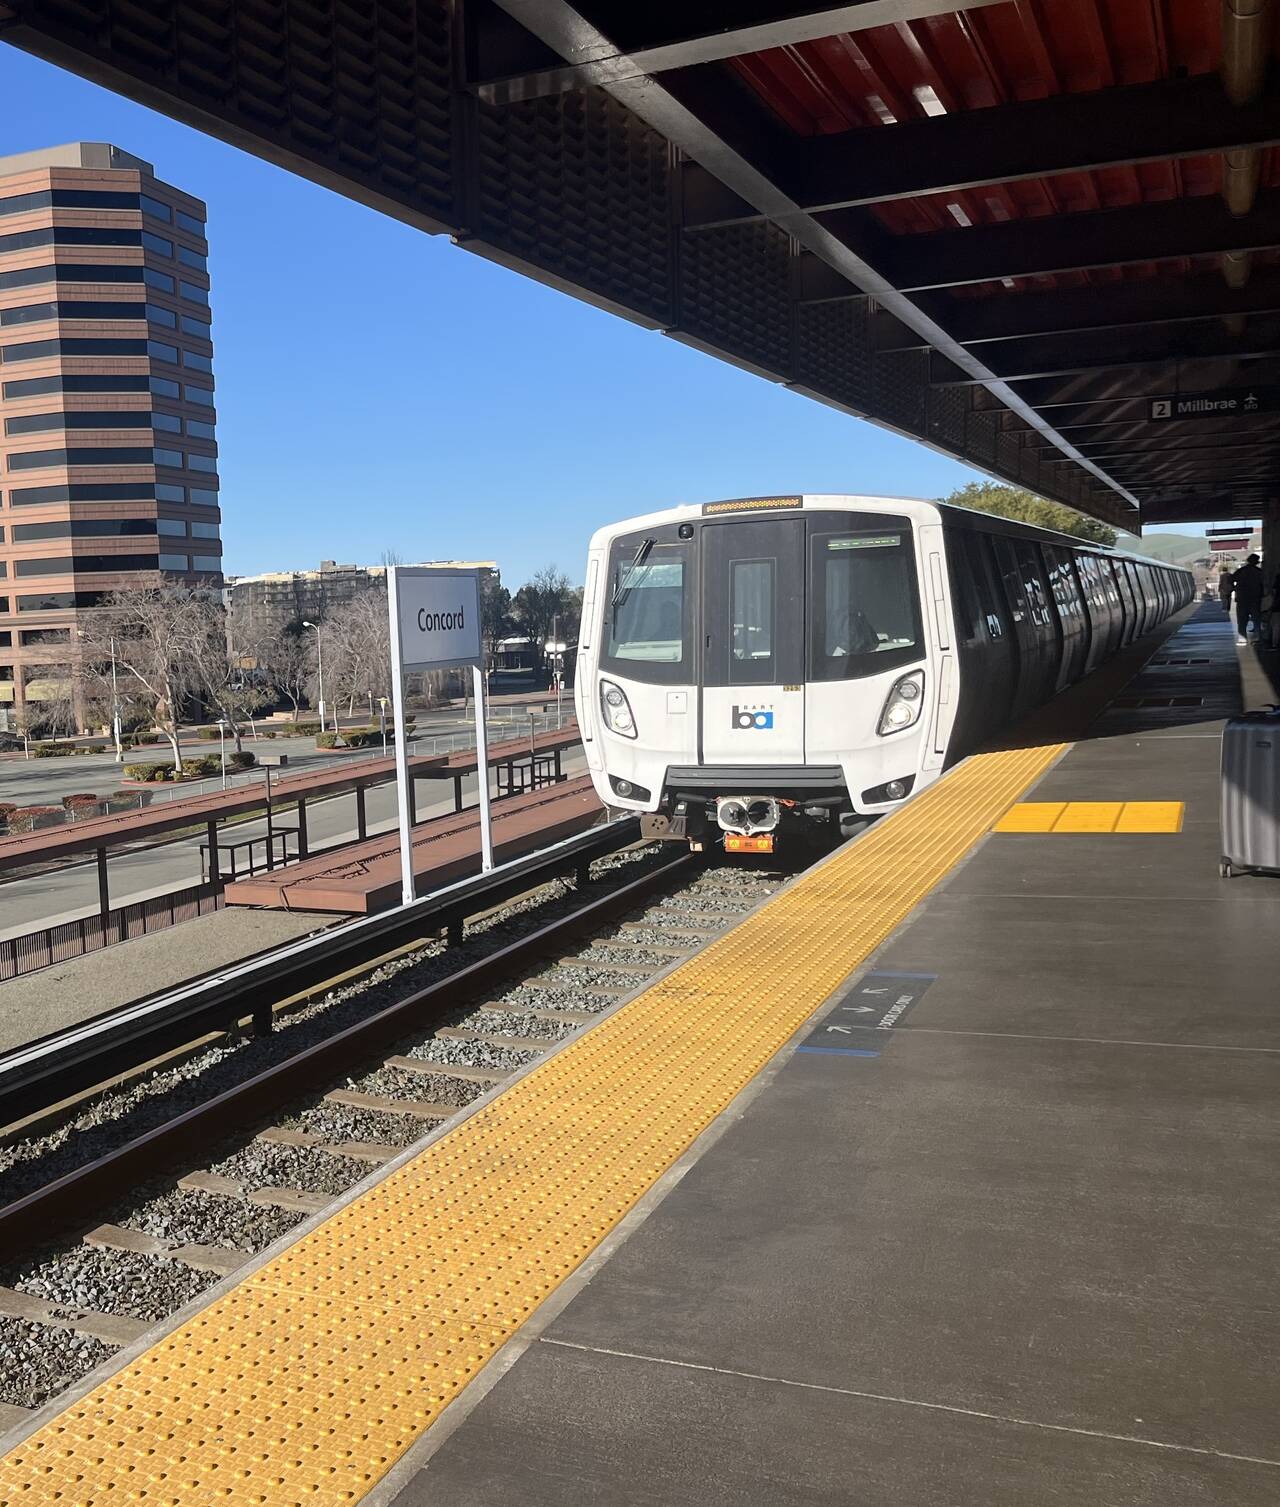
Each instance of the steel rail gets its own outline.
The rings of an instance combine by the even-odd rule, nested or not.
[[[212,1145],[274,1112],[322,1082],[347,1076],[355,1066],[450,1008],[468,1000],[570,940],[596,929],[670,883],[671,876],[701,865],[697,856],[681,850],[675,858],[542,928],[421,989],[175,1117],[60,1178],[0,1208],[0,1249],[16,1250],[20,1241],[44,1240],[57,1229],[94,1222],[105,1205],[179,1162],[205,1164]]]
[[[251,1018],[258,1033],[271,1031],[274,1004],[365,965],[432,931],[448,928],[451,940],[459,940],[465,919],[568,870],[584,877],[590,861],[632,844],[638,837],[638,819],[625,816],[448,886],[405,907],[346,923],[334,930],[292,942],[265,955],[209,974],[52,1034],[0,1056],[0,1125],[12,1125],[164,1054]]]

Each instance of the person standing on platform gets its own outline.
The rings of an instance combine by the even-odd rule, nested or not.
[[[1224,565],[1220,572],[1218,583],[1218,590],[1220,602],[1224,612],[1229,612],[1233,586],[1233,574]]]
[[[1250,625],[1261,638],[1261,605],[1264,579],[1260,564],[1260,557],[1255,553],[1248,556],[1246,564],[1235,573],[1233,581],[1236,608],[1237,638],[1238,645],[1247,644]]]

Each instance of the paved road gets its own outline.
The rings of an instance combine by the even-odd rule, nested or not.
[[[0,800],[26,805],[59,804],[64,796],[81,792],[105,796],[122,785],[121,770],[110,753],[72,756],[58,759],[25,759],[21,754],[0,756]],[[316,749],[314,738],[280,738],[258,741],[246,737],[244,747],[256,753],[288,754],[290,770],[322,767],[326,761],[348,760],[349,756]],[[435,739],[443,751],[447,738],[461,741],[471,733],[472,726],[459,711],[417,712],[415,736],[419,752],[430,753]],[[501,735],[501,729],[510,728],[506,736],[515,735],[529,726],[523,707],[494,707],[490,738]],[[153,800],[163,800],[170,794],[188,795],[218,788],[216,779],[200,785],[154,786]],[[183,741],[184,757],[218,752],[218,743],[192,738]],[[126,750],[126,762],[167,762],[167,751]],[[539,725],[544,726],[539,708]]]
[[[96,913],[98,906],[97,875],[95,862],[75,862],[53,872],[0,883],[0,937],[18,935],[68,919]],[[200,882],[201,876],[200,837],[194,837],[111,858],[109,876],[112,905],[119,905]],[[307,803],[308,838],[313,849],[356,837],[356,811],[354,794]],[[366,804],[369,835],[393,829],[397,822],[394,782],[369,789]],[[419,818],[453,811],[452,781],[419,782]],[[239,842],[266,835],[265,819],[224,828],[224,839]],[[572,750],[563,758],[565,774],[585,773],[585,762],[579,750]],[[277,827],[295,825],[294,809],[286,806],[273,818]],[[464,800],[471,805],[477,800],[475,778],[463,780]],[[74,762],[88,764],[88,757]]]

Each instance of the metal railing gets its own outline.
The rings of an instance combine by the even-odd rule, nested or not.
[[[159,931],[223,908],[223,886],[205,883],[138,901],[110,910],[106,917],[98,914],[77,918],[15,937],[0,940],[0,981],[7,981],[55,964],[68,961],[117,943]]]

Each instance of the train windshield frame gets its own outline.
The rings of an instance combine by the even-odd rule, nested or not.
[[[691,616],[696,562],[691,540],[679,538],[675,525],[664,525],[617,537],[611,544],[605,587],[601,664],[630,679],[647,683],[690,684],[695,676],[692,648]]]
[[[868,678],[924,659],[925,650],[913,521],[907,516],[829,512],[809,514],[809,679],[816,682]]]

